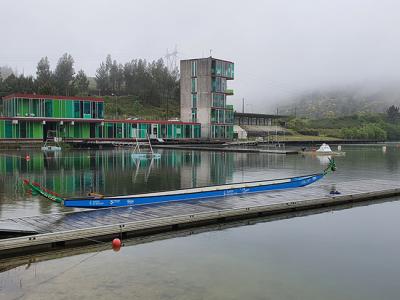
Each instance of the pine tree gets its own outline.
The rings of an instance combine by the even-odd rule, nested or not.
[[[74,61],[71,55],[67,53],[65,53],[59,60],[54,73],[55,82],[57,89],[58,94],[63,95],[69,95],[71,90],[75,72],[73,67]]]
[[[88,93],[89,81],[84,71],[82,70],[80,70],[75,77],[74,82],[74,86],[77,91],[78,95],[82,96],[86,96]]]
[[[47,57],[43,57],[38,63],[37,67],[35,84],[36,86],[36,90],[39,94],[43,94],[48,95],[55,93],[54,81],[53,80],[53,75],[50,69],[50,65],[49,61]]]

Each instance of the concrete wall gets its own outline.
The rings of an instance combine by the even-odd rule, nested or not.
[[[204,59],[184,60],[180,62],[180,66],[181,76],[180,80],[181,106],[181,120],[187,122],[192,122],[192,87],[191,80],[192,82],[191,70],[193,61],[197,62],[197,116],[197,122],[201,123],[201,138],[210,138],[211,120],[211,106],[212,102],[211,95],[211,58],[202,58]]]
[[[180,117],[181,121],[186,122],[192,122],[191,113],[191,109],[192,105],[191,100],[191,60],[181,60],[180,63]]]

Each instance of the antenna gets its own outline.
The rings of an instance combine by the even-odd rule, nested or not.
[[[172,72],[176,70],[177,70],[177,65],[178,55],[177,46],[176,44],[174,50],[170,53],[168,49],[167,49],[165,57],[168,70]]]

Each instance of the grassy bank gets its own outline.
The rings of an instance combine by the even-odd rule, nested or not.
[[[179,104],[174,101],[170,100],[160,104],[160,106],[155,106],[140,102],[136,97],[132,96],[104,96],[105,106],[105,117],[114,119],[115,118],[125,119],[129,118],[148,119],[153,119],[164,120],[179,117]]]
[[[357,140],[390,141],[396,141],[400,140],[400,120],[390,120],[386,114],[357,114],[355,115],[342,117],[321,119],[293,118],[287,123],[287,127],[293,131],[295,135],[312,136],[317,139],[326,138]]]

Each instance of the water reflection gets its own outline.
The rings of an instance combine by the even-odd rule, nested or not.
[[[307,155],[282,155],[247,153],[235,153],[168,150],[159,150],[161,158],[150,160],[141,160],[134,158],[129,150],[108,150],[100,151],[81,150],[44,153],[40,151],[29,151],[30,161],[25,160],[26,151],[0,151],[0,218],[55,212],[68,210],[39,197],[24,194],[20,178],[30,178],[63,195],[72,197],[84,195],[91,190],[107,195],[130,194],[145,192],[176,189],[251,180],[279,178],[317,172],[324,169],[327,157],[315,157]],[[400,147],[388,147],[386,153],[381,152],[381,147],[368,147],[344,146],[342,150],[346,152],[346,156],[335,158],[338,168],[336,174],[324,179],[324,183],[370,178],[391,179],[400,179],[399,165]]]

